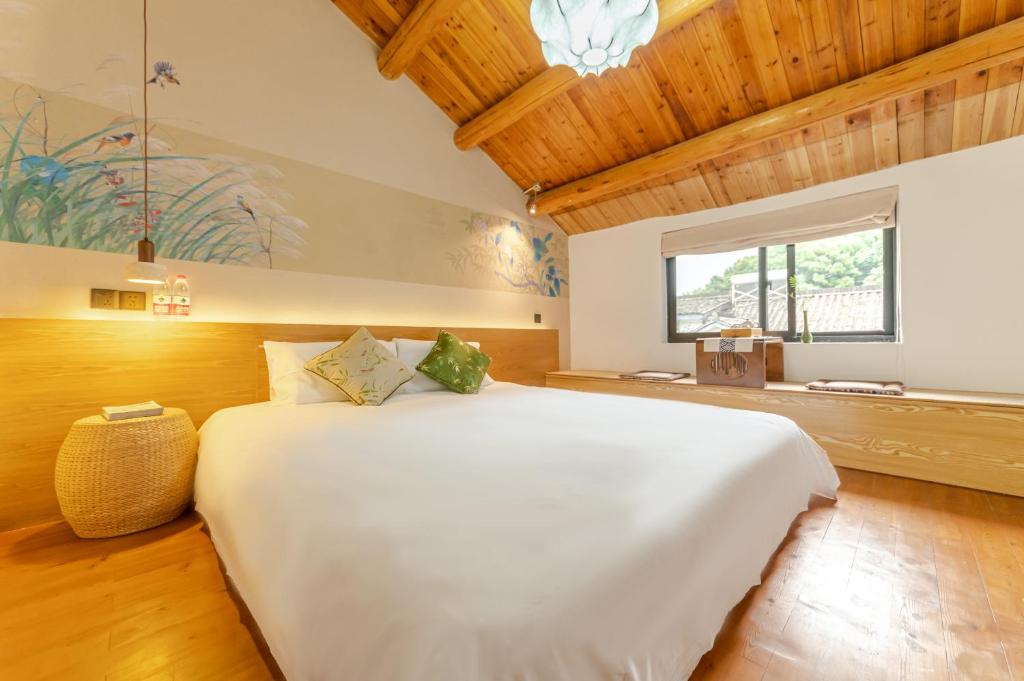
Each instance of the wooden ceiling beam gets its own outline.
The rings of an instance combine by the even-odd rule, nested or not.
[[[476,146],[510,126],[554,96],[570,90],[584,80],[570,67],[562,65],[548,68],[472,120],[461,126],[456,130],[454,138],[456,146],[462,150],[467,150]]]
[[[463,0],[419,0],[416,5],[384,47],[378,57],[378,69],[385,78],[393,80],[401,76],[435,33],[451,16]]]
[[[573,88],[584,80],[572,68],[565,66],[556,66],[547,69],[471,120],[459,127],[455,134],[455,145],[463,151],[474,147],[512,125],[551,98]],[[672,30],[714,4],[715,0],[663,0],[659,6],[660,15],[658,28],[654,38]]]
[[[774,137],[862,108],[916,91],[940,85],[965,74],[991,68],[1001,63],[1024,57],[1024,18],[1020,18],[821,92],[752,116],[650,154],[543,192],[537,198],[538,213],[552,213],[592,203],[613,194],[662,177],[667,173],[695,165]]]

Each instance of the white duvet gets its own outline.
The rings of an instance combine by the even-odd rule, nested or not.
[[[579,393],[498,383],[471,397],[444,392],[396,396],[379,408],[333,403],[287,406],[266,403],[218,411],[203,427],[195,496],[221,558],[289,681],[495,681],[684,680],[711,645],[727,613],[753,584],[811,494],[833,497],[839,480],[821,449],[792,422],[777,416],[668,401]]]

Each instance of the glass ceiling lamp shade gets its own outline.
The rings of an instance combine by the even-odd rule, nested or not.
[[[541,40],[543,53],[549,65],[569,65],[582,77],[591,73],[599,75],[609,68],[627,65],[633,49],[648,43],[653,38],[658,22],[658,9],[656,0],[532,0],[530,16],[534,31]]]

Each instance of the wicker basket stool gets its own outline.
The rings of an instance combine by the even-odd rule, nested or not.
[[[186,510],[192,498],[198,439],[194,426],[184,409],[167,408],[161,416],[108,421],[102,415],[83,418],[74,423],[58,454],[55,475],[57,495],[62,512],[76,534],[84,538],[112,537],[147,529],[173,520]]]

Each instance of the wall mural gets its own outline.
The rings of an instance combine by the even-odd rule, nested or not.
[[[102,127],[68,137],[51,128],[47,98],[29,87],[16,88],[6,109],[0,110],[0,240],[131,254],[144,225],[141,200],[143,180],[139,120],[123,116]],[[246,165],[236,160],[172,153],[155,129],[151,130],[150,187],[151,236],[162,258],[273,267],[275,254],[301,255],[306,222],[288,214],[264,186],[274,181],[273,171]],[[152,83],[177,82],[171,65],[161,61]],[[258,214],[251,205],[258,200],[260,208]]]
[[[567,296],[567,240],[563,232],[476,212],[289,159],[241,147],[150,120],[150,225],[158,257],[453,286],[501,290],[550,297]],[[0,240],[23,243],[131,254],[144,226],[142,199],[141,119],[71,97],[0,79]],[[171,62],[157,61],[148,85],[163,96],[186,90]]]
[[[481,272],[493,272],[494,276],[518,290],[550,297],[558,297],[566,280],[563,272],[564,258],[555,257],[552,248],[553,231],[538,231],[532,226],[475,212],[466,222],[467,230],[475,238],[471,244],[462,246],[448,254],[449,260],[454,268],[461,271],[471,268]]]

